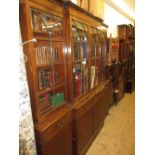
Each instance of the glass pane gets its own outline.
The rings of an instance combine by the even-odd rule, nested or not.
[[[64,43],[62,39],[58,39],[63,37],[63,25],[62,18],[34,9],[31,9],[31,16],[32,28],[34,33],[33,34],[37,41],[35,45],[35,51],[36,73],[36,79],[38,94],[37,92],[38,97],[38,101],[40,104],[40,114],[43,115],[48,112],[55,109],[63,104],[65,104],[68,99],[67,93],[66,76],[66,69],[65,58],[63,50]]]
[[[88,91],[88,67],[87,63],[88,63],[87,59],[88,55],[88,44],[87,40],[88,36],[88,29],[86,25],[79,22],[73,20],[72,25],[72,44],[73,62],[73,93],[74,97],[77,97]]]
[[[56,16],[46,13],[33,9],[32,9],[31,13],[32,25],[33,31],[38,32],[49,32],[47,33],[51,32],[51,34],[53,37],[56,36],[62,35],[62,19]]]
[[[32,9],[31,13],[32,25],[33,31],[40,32],[47,32],[47,28],[45,22],[42,17],[42,13],[36,10],[34,10]]]
[[[98,84],[101,79],[101,64],[102,56],[101,52],[102,48],[101,41],[102,37],[101,39],[101,31],[93,27],[91,27],[91,62],[90,75],[91,79],[90,84],[92,89],[93,88],[98,85]]]
[[[56,17],[56,16],[44,14],[43,16],[43,20],[45,21],[48,31],[49,32],[51,32],[52,36],[62,35],[62,22],[61,18]]]

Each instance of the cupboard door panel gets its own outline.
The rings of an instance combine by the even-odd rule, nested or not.
[[[104,89],[99,95],[98,100],[95,105],[94,108],[94,134],[99,128],[99,126],[100,128],[102,124],[103,126],[104,120],[108,112],[109,104],[109,96],[108,87]]]
[[[45,143],[45,147],[44,145],[42,151],[43,153],[40,155],[72,155],[72,123],[71,123],[66,126],[57,134],[46,144]]]
[[[92,135],[93,131],[93,108],[90,109],[81,116],[77,121],[77,151],[79,155],[84,148],[90,139]]]
[[[94,132],[103,124],[106,113],[106,109],[107,109],[105,105],[106,105],[105,102],[105,96],[103,93],[101,98],[99,98],[99,99],[96,103],[94,109]]]
[[[102,123],[104,120],[102,119],[104,114],[103,112],[104,106],[103,102],[105,101],[98,100],[96,103],[95,107],[94,108],[94,133]]]

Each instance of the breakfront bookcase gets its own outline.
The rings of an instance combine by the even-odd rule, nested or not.
[[[30,95],[37,149],[38,155],[77,155],[84,154],[102,126],[105,118],[108,113],[109,105],[112,100],[112,85],[111,80],[106,78],[106,72],[107,30],[108,26],[104,24],[102,19],[94,16],[85,10],[70,2],[66,2],[59,0],[20,0],[20,24],[22,35],[22,41],[28,43],[23,45],[24,53],[27,57],[26,68]]]

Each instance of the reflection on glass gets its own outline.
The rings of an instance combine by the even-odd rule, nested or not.
[[[34,9],[32,9],[31,14],[31,18],[33,31],[38,32],[48,32],[49,34],[49,31],[52,35],[53,36],[62,35],[62,19],[56,16],[45,13]]]

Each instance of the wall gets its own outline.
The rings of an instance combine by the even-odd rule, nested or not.
[[[126,17],[117,11],[115,9],[105,2],[104,7],[104,22],[108,25],[109,25],[108,31],[108,35],[109,37],[111,32],[112,36],[113,37],[117,37],[118,35],[117,29],[117,25],[124,24],[133,24],[131,25],[135,24]]]
[[[36,146],[35,141],[33,124],[32,115],[30,104],[30,100],[27,81],[26,75],[25,64],[25,60],[24,58],[22,45],[21,34],[19,36],[21,37],[19,38],[20,44],[20,50],[19,48],[20,56],[20,62],[19,67],[20,71],[19,78],[20,89],[19,100],[20,98],[19,107],[19,115],[20,113],[19,120],[19,147],[20,155],[37,155],[36,150]]]

